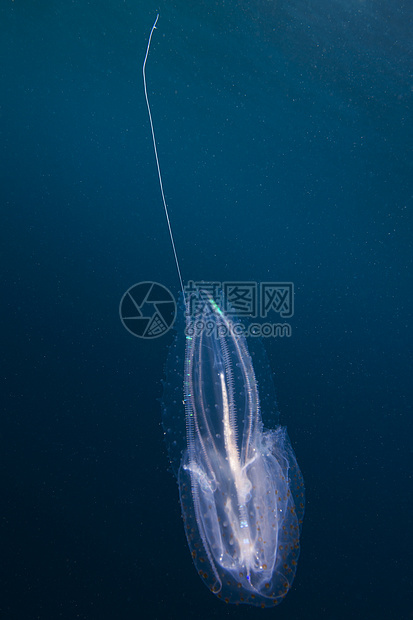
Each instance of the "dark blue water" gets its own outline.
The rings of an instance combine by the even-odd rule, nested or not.
[[[2,492],[0,617],[5,619],[220,618],[271,614],[281,619],[412,618],[411,593],[412,466],[411,354],[412,258],[413,21],[411,4],[392,0],[249,1],[127,2],[14,1],[1,6],[1,141],[2,405],[0,443]],[[117,309],[123,293],[136,282],[155,279],[177,293],[179,287],[163,213],[142,86],[141,69],[149,32],[158,9],[161,15],[148,62],[148,82],[167,197],[184,279],[294,282],[296,296],[291,339],[269,339],[265,344],[274,375],[282,424],[286,424],[306,483],[307,503],[297,577],[284,603],[272,612],[223,605],[203,586],[193,567],[182,526],[177,485],[169,471],[158,400],[171,332],[154,342],[135,339],[122,326]]]

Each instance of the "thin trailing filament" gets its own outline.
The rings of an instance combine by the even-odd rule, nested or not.
[[[147,92],[146,77],[146,66],[153,34],[160,15],[158,13],[150,33],[142,70],[143,72],[143,77],[144,91],[150,124],[154,150],[158,174],[160,189],[166,218],[170,237],[181,288],[185,299],[185,294],[183,282],[177,254],[167,205],[164,192],[161,170],[158,155],[157,145],[149,100]]]

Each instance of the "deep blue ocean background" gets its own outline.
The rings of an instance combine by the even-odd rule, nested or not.
[[[412,581],[412,384],[413,4],[403,0],[159,0],[45,1],[3,0],[0,10],[1,80],[1,228],[2,409],[0,426],[1,516],[0,618],[6,620],[177,618],[191,619],[276,617],[323,620],[413,618]],[[223,605],[205,588],[192,565],[181,520],[177,483],[170,473],[161,420],[162,379],[172,332],[154,341],[138,340],[124,329],[117,310],[123,293],[136,282],[155,279],[177,293],[179,286],[161,201],[142,84],[142,63],[151,26],[159,9],[160,17],[148,60],[147,77],[166,192],[184,280],[294,281],[295,305],[291,338],[265,341],[274,376],[282,423],[286,424],[306,483],[307,501],[297,578],[283,605],[271,611]]]

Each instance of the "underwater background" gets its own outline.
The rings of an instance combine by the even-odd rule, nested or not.
[[[1,199],[2,349],[0,447],[2,501],[0,535],[1,548],[0,619],[254,618],[259,614],[285,619],[412,618],[412,368],[413,6],[402,0],[226,0],[134,1],[4,0],[0,8],[1,82]],[[182,524],[177,485],[169,466],[159,399],[172,331],[153,341],[132,337],[119,320],[119,303],[126,290],[137,282],[155,280],[178,295],[179,285],[161,200],[142,83],[142,64],[150,31],[158,10],[161,15],[148,58],[147,79],[167,200],[184,281],[294,282],[295,304],[291,338],[269,338],[264,342],[273,374],[282,424],[287,427],[306,484],[306,508],[296,580],[284,602],[272,611],[223,604],[205,588],[193,567]]]

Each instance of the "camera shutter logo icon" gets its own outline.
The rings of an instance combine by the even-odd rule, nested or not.
[[[119,311],[121,320],[124,326],[130,333],[139,338],[148,339],[158,338],[167,332],[173,324],[176,317],[176,303],[174,298],[170,291],[165,287],[157,282],[148,281],[136,284],[129,288],[124,294],[120,302]]]

